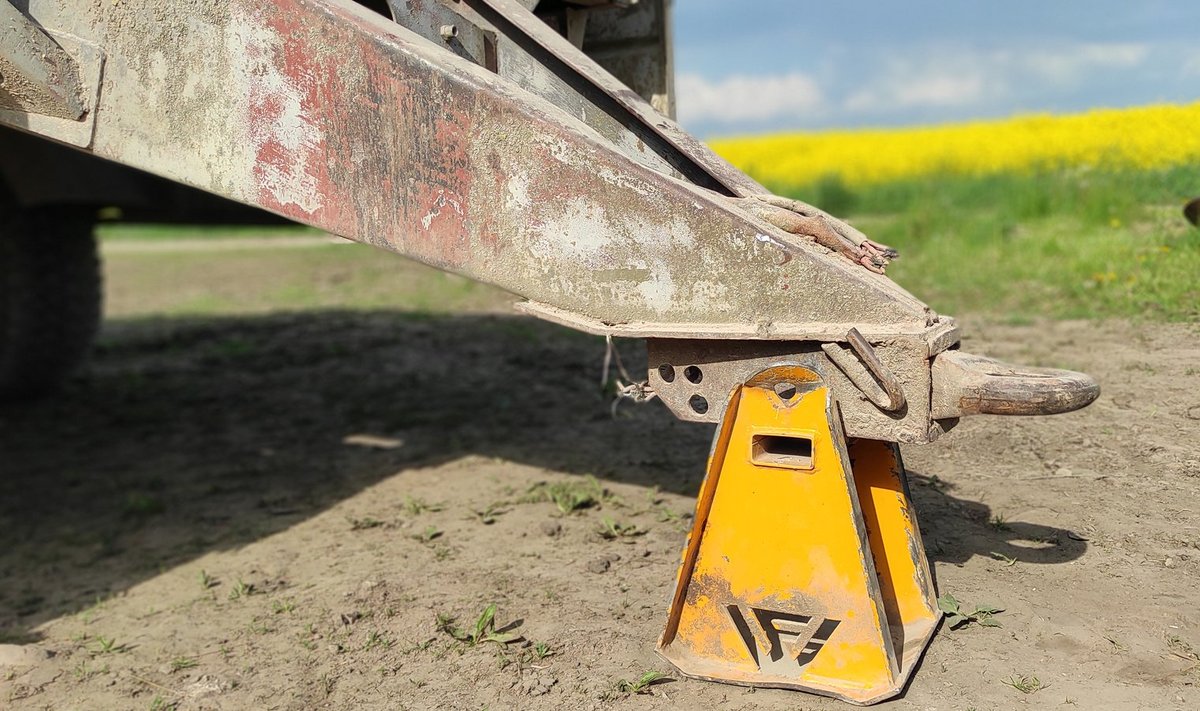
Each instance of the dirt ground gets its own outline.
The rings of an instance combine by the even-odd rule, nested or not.
[[[167,319],[113,318],[92,364],[55,399],[0,409],[0,707],[19,709],[805,709],[849,708],[838,702],[793,692],[747,689],[682,678],[654,654],[713,430],[675,421],[661,405],[623,406],[614,420],[598,384],[602,342],[526,318],[500,314],[420,315],[396,311],[322,311],[289,314]],[[1047,419],[975,418],[933,445],[905,449],[918,510],[939,589],[967,603],[1000,606],[999,627],[941,628],[907,691],[887,709],[1191,709],[1200,707],[1200,495],[1198,326],[1100,322],[1002,326],[967,318],[965,348],[1009,359],[1085,370],[1102,380],[1102,398],[1084,412]],[[446,629],[466,630],[494,602],[496,625],[526,642],[459,642]],[[562,489],[599,503],[565,514],[544,494]],[[636,694],[620,687],[651,670],[667,677]]]

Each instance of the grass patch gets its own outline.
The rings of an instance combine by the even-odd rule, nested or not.
[[[497,610],[497,605],[493,603],[486,606],[470,628],[460,628],[455,623],[455,618],[449,615],[439,614],[436,621],[437,629],[469,648],[488,642],[504,645],[520,641],[522,637],[509,631],[519,625],[519,621],[498,629],[495,622],[495,617]]]
[[[104,258],[105,282],[114,286],[106,294],[107,317],[164,316],[249,315],[313,309],[396,309],[429,316],[450,313],[488,311],[506,307],[513,297],[499,290],[456,275],[441,272],[382,250],[359,244],[317,244],[286,249],[271,244],[311,233],[285,227],[256,227],[252,230],[223,226],[192,227],[125,225],[108,225],[99,231]],[[182,249],[162,251],[173,240]]]
[[[889,276],[939,311],[985,313],[1008,319],[1125,317],[1183,321],[1200,318],[1200,231],[1183,221],[1181,204],[1200,193],[1200,167],[1185,167],[1153,171],[1101,171],[1080,169],[981,176],[934,175],[863,187],[851,187],[828,175],[805,185],[773,185],[776,191],[829,207],[876,239],[896,247],[903,256],[889,268]]]
[[[941,596],[937,599],[938,608],[946,615],[947,624],[950,628],[954,629],[973,624],[985,627],[1001,627],[1000,623],[994,619],[995,615],[1004,611],[994,606],[986,605],[976,605],[973,611],[968,612],[954,596],[948,593]]]
[[[562,515],[599,506],[611,497],[594,476],[589,475],[580,479],[551,482],[540,482],[532,486],[522,500],[528,502],[553,502]]]
[[[666,682],[670,679],[667,675],[656,671],[647,671],[634,680],[621,679],[617,681],[615,685],[618,691],[628,694],[646,694],[650,693],[650,688],[656,683]]]

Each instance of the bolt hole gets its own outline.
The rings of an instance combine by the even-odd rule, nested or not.
[[[673,382],[675,378],[675,370],[673,366],[669,364],[663,364],[659,366],[658,370],[660,377],[664,382],[669,383]]]
[[[688,381],[694,384],[698,384],[702,382],[703,376],[701,369],[694,365],[692,366],[687,366],[684,370],[684,374]]]
[[[776,383],[774,387],[774,391],[782,400],[790,400],[796,396],[798,391],[794,384],[787,382]]]
[[[708,411],[708,402],[703,396],[696,394],[689,399],[689,405],[695,413],[703,415]]]

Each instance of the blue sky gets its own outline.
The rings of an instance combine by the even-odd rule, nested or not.
[[[1184,103],[1200,99],[1200,0],[992,0],[893,0],[674,0],[677,107],[681,124],[703,137],[792,129],[923,124],[1036,112],[1064,113],[1095,107],[1122,107],[1163,101]]]

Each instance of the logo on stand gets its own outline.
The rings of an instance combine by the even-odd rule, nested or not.
[[[754,661],[761,670],[763,663],[760,659],[760,643],[764,641],[768,658],[773,662],[778,662],[785,657],[785,645],[791,649],[789,656],[795,659],[801,669],[810,663],[821,650],[839,625],[840,620],[803,615],[750,607],[751,616],[759,634],[755,634],[750,622],[737,605],[726,606],[732,621]]]

